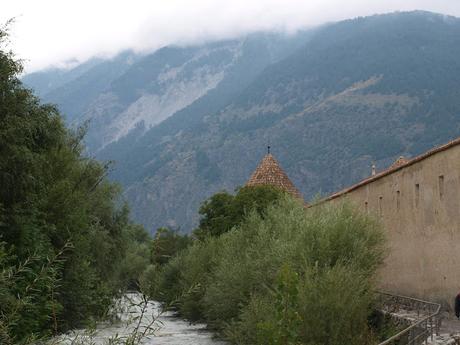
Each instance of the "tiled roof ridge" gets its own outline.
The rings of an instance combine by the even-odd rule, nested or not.
[[[442,152],[452,147],[456,146],[460,144],[460,137],[447,143],[434,148],[429,150],[424,153],[406,161],[405,163],[397,164],[399,159],[391,166],[387,169],[373,176],[371,176],[351,186],[333,194],[327,197],[319,202],[320,203],[331,200],[348,193],[360,187],[368,184],[383,177],[391,174],[395,172],[403,169],[418,162],[423,160],[437,153]]]
[[[263,158],[257,167],[254,171],[245,186],[270,185],[276,187],[282,190],[287,192],[295,197],[303,200],[301,194],[295,186],[281,167],[278,162],[271,153],[267,153]]]

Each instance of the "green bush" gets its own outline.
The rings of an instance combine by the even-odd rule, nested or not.
[[[182,287],[180,279],[182,271],[182,267],[186,266],[185,255],[180,254],[172,260],[166,265],[162,267],[157,266],[153,266],[151,274],[154,275],[155,280],[150,286],[149,290],[151,295],[155,298],[169,305],[175,304],[178,298],[181,293]]]
[[[344,344],[372,344],[371,333],[367,324],[367,319],[370,312],[373,300],[373,295],[365,278],[354,270],[340,265],[320,271],[315,269],[299,274],[286,265],[281,270],[272,289],[268,292],[252,296],[249,305],[243,308],[240,320],[226,330],[227,336],[237,344],[331,344],[335,345]]]
[[[142,226],[130,224],[126,229],[124,234],[126,243],[126,253],[118,268],[120,277],[120,279],[127,288],[131,290],[138,290],[141,286],[141,281],[144,274],[150,264],[150,248],[152,245],[152,240]]]
[[[167,263],[170,259],[186,248],[187,248],[191,241],[190,237],[187,235],[181,235],[178,231],[163,227],[158,229],[155,234],[154,240],[152,241],[151,260],[153,264],[159,265],[163,265]]]
[[[201,319],[224,334],[231,342],[239,344],[368,344],[372,342],[367,320],[372,310],[375,273],[382,262],[385,254],[384,238],[378,223],[345,204],[334,206],[317,206],[306,210],[301,203],[286,197],[266,209],[263,213],[253,212],[237,227],[219,237],[203,242],[196,243],[165,267],[163,275],[174,268],[174,280],[169,280],[168,289],[174,289],[180,305],[179,311],[185,316],[194,320]]]
[[[199,227],[192,232],[198,240],[203,240],[209,237],[217,237],[229,231],[234,227],[240,224],[250,212],[256,212],[260,215],[263,215],[265,209],[274,202],[283,196],[284,192],[271,186],[259,185],[261,186],[246,186],[238,189],[236,195],[232,195],[224,191],[215,194],[203,202],[199,210],[201,217]]]

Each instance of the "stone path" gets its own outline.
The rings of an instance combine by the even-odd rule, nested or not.
[[[383,292],[379,292],[381,311],[391,316],[404,328],[419,322],[420,327],[416,326],[411,332],[416,343],[420,344],[419,340],[423,338],[422,334],[426,333],[430,334],[428,338],[423,344],[436,345],[460,345],[460,322],[452,312],[441,312],[436,314],[440,308],[439,304],[406,296],[395,295]],[[437,324],[440,327],[436,336],[435,328]],[[436,315],[430,320],[427,318],[431,315]]]
[[[460,320],[459,320],[455,317],[447,315],[445,315],[442,322],[441,326],[441,330],[442,332],[451,334],[460,333]]]
[[[439,335],[434,335],[433,340],[429,337],[426,344],[429,345],[460,345],[460,321],[454,316],[446,312],[442,314],[442,319],[441,326],[439,331]],[[390,312],[390,314],[399,319],[403,319],[407,321],[412,324],[422,319],[427,315],[422,314],[418,314],[408,310],[401,309],[396,312]]]
[[[427,344],[432,345],[460,345],[460,322],[457,318],[450,314],[444,313],[443,316],[439,333],[433,340],[429,339],[428,340]]]

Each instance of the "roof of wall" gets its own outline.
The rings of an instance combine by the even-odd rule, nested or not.
[[[445,144],[432,149],[405,162],[399,159],[398,158],[397,164],[394,164],[387,169],[375,175],[361,181],[347,188],[333,194],[320,201],[321,202],[328,201],[344,195],[363,186],[373,182],[382,178],[386,176],[394,173],[407,167],[417,163],[431,156],[449,149],[460,144],[460,137]]]

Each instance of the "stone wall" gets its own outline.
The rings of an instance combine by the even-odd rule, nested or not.
[[[451,143],[412,160],[402,166],[372,177],[346,190],[328,198],[326,202],[335,203],[347,199],[364,211],[372,214],[381,219],[387,235],[390,252],[379,278],[381,289],[391,292],[440,302],[452,305],[453,299],[460,289],[460,141]]]

